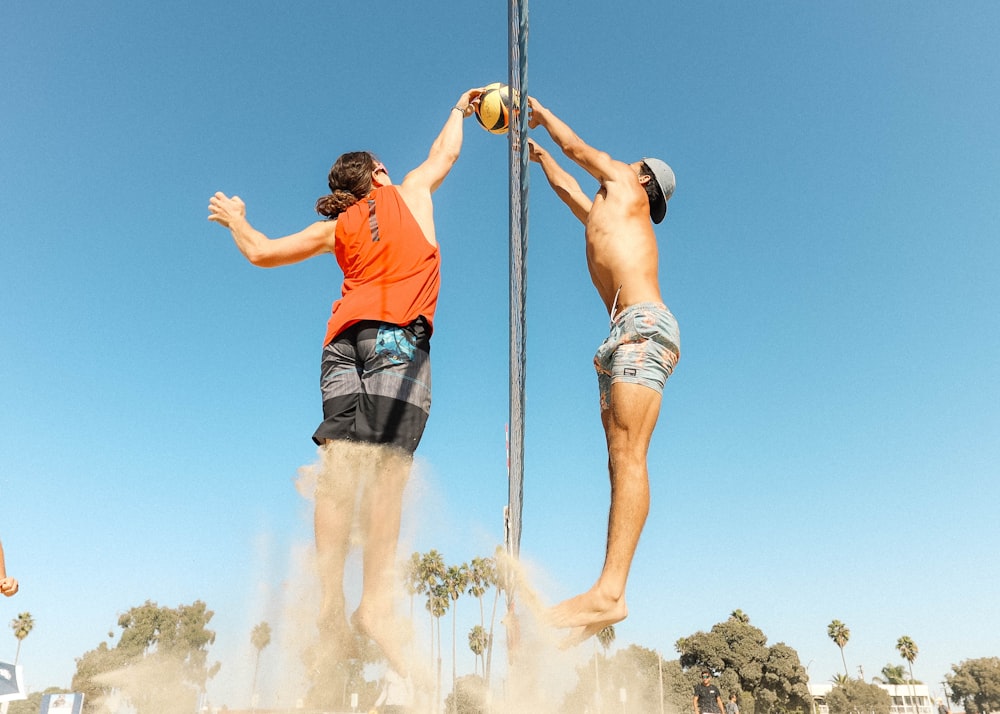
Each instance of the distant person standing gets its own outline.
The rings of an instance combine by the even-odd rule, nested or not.
[[[693,714],[723,714],[724,710],[720,689],[711,681],[711,672],[704,668],[701,673],[701,678],[698,684],[694,686],[693,707]]]
[[[737,702],[737,698],[736,694],[730,694],[729,700],[726,704],[725,709],[725,714],[739,714],[740,710]]]
[[[0,594],[10,597],[17,593],[19,588],[18,582],[15,578],[7,576],[5,564],[4,552],[2,542],[0,542]]]
[[[939,699],[937,708],[938,714],[950,714],[948,709],[945,705],[942,700]]]

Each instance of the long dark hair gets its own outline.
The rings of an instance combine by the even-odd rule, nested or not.
[[[328,218],[335,218],[343,211],[369,194],[372,187],[372,172],[378,160],[369,152],[361,151],[345,153],[338,158],[331,168],[328,177],[328,184],[332,193],[320,197],[316,203],[316,212]]]

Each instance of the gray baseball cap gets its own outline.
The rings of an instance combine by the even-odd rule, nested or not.
[[[667,211],[667,202],[673,194],[676,184],[674,172],[667,163],[659,159],[653,158],[643,158],[642,160],[649,168],[653,174],[663,196],[663,200],[650,206],[650,213],[652,221],[657,224],[662,221]]]

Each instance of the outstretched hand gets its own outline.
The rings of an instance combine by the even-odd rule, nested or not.
[[[474,112],[479,103],[480,97],[484,90],[483,86],[482,87],[472,88],[464,92],[456,103],[455,107],[462,111],[463,117],[468,117]]]
[[[537,163],[541,163],[543,155],[545,154],[545,150],[541,147],[532,139],[528,137],[528,150],[529,148],[528,156],[529,160]]]
[[[210,200],[208,208],[209,212],[208,220],[219,223],[225,227],[229,228],[234,221],[241,219],[245,219],[246,211],[245,204],[241,198],[237,196],[228,197],[223,192],[216,192]]]
[[[527,99],[529,113],[528,118],[528,128],[536,128],[539,124],[540,115],[546,111],[545,107],[532,96],[528,96],[528,101]]]

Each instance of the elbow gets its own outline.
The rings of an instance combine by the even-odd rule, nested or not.
[[[244,251],[244,255],[250,263],[256,267],[265,268],[275,267],[277,264],[272,256],[265,251],[257,249],[249,249]]]

